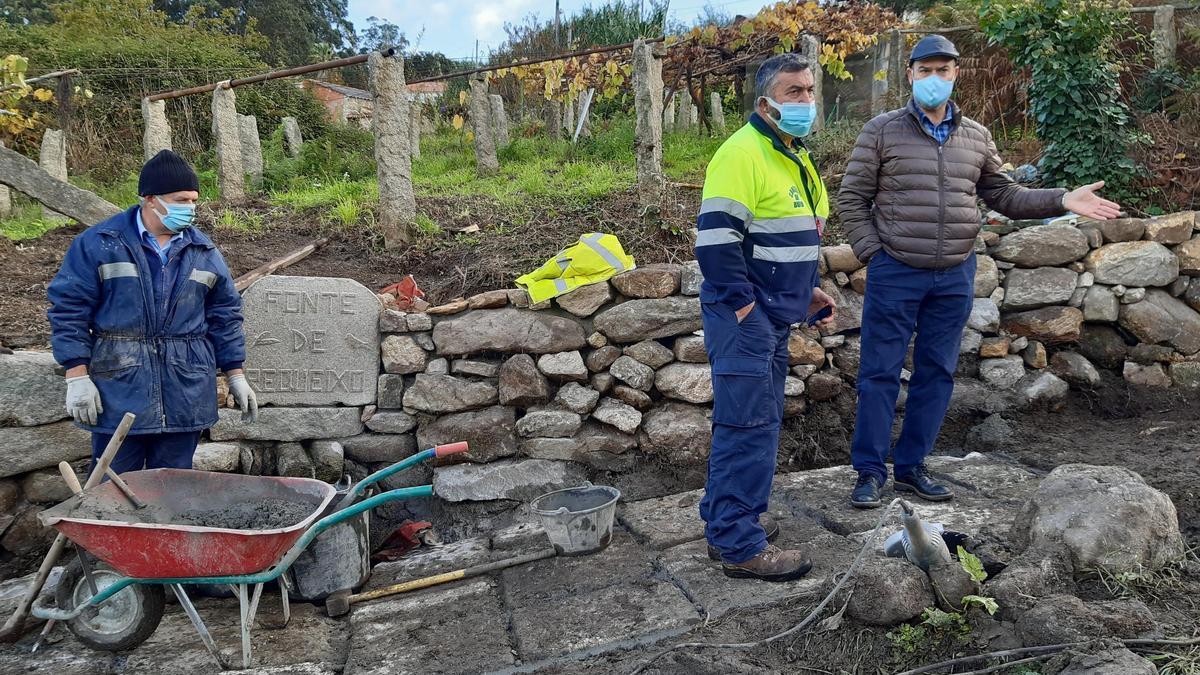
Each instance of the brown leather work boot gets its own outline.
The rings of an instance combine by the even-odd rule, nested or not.
[[[758,517],[759,525],[764,529],[766,537],[768,543],[773,541],[779,536],[780,528],[778,521],[769,513],[765,512]],[[720,562],[721,558],[719,550],[710,544],[706,547],[708,556],[711,560]]]
[[[729,578],[749,578],[775,582],[790,581],[804,576],[811,570],[812,564],[800,550],[783,550],[772,544],[768,544],[760,554],[742,563],[722,563],[723,572]]]

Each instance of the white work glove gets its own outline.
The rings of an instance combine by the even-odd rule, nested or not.
[[[100,395],[89,375],[84,375],[66,378],[67,389],[66,402],[66,410],[77,422],[93,426],[97,424],[99,416],[103,411]]]
[[[243,373],[228,377],[229,390],[242,414],[242,422],[256,423],[258,409],[256,396]]]

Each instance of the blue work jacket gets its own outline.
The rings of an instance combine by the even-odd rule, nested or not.
[[[80,425],[94,432],[112,433],[126,411],[137,415],[131,434],[197,431],[211,426],[217,420],[216,371],[242,367],[245,356],[241,300],[225,262],[211,240],[193,227],[184,232],[185,243],[171,254],[179,260],[173,289],[155,296],[153,275],[135,221],[137,206],[85,230],[75,238],[48,289],[53,352],[57,361],[68,368],[85,362],[102,399],[103,411],[96,426]]]

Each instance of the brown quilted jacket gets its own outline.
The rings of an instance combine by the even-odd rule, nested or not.
[[[856,256],[865,263],[881,248],[904,263],[917,268],[944,269],[962,263],[971,252],[981,224],[977,195],[991,208],[1013,219],[1056,217],[1066,212],[1060,207],[1064,189],[1029,189],[1018,185],[1000,169],[1002,163],[988,129],[953,109],[954,128],[943,147],[922,127],[915,106],[911,105],[878,116],[867,123],[856,142],[837,199],[838,214]]]

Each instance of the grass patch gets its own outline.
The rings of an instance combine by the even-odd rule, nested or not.
[[[429,216],[423,213],[417,213],[415,221],[419,230],[423,235],[432,236],[440,234],[442,231],[440,225]]]
[[[344,227],[348,227],[354,224],[359,220],[361,213],[359,202],[346,196],[338,200],[330,211],[329,216],[330,220],[334,223]]]
[[[39,204],[28,204],[22,205],[14,204],[14,210],[9,219],[0,220],[0,235],[14,241],[34,239],[41,236],[49,231],[65,224],[70,221],[58,219],[46,219],[43,214],[43,207]]]
[[[319,207],[334,207],[342,203],[353,202],[357,204],[378,202],[378,185],[375,179],[315,181],[298,178],[292,181],[289,189],[277,190],[270,192],[270,201],[275,204],[300,209]]]
[[[248,233],[256,233],[265,230],[264,215],[256,211],[228,208],[221,211],[215,220],[218,228]]]

